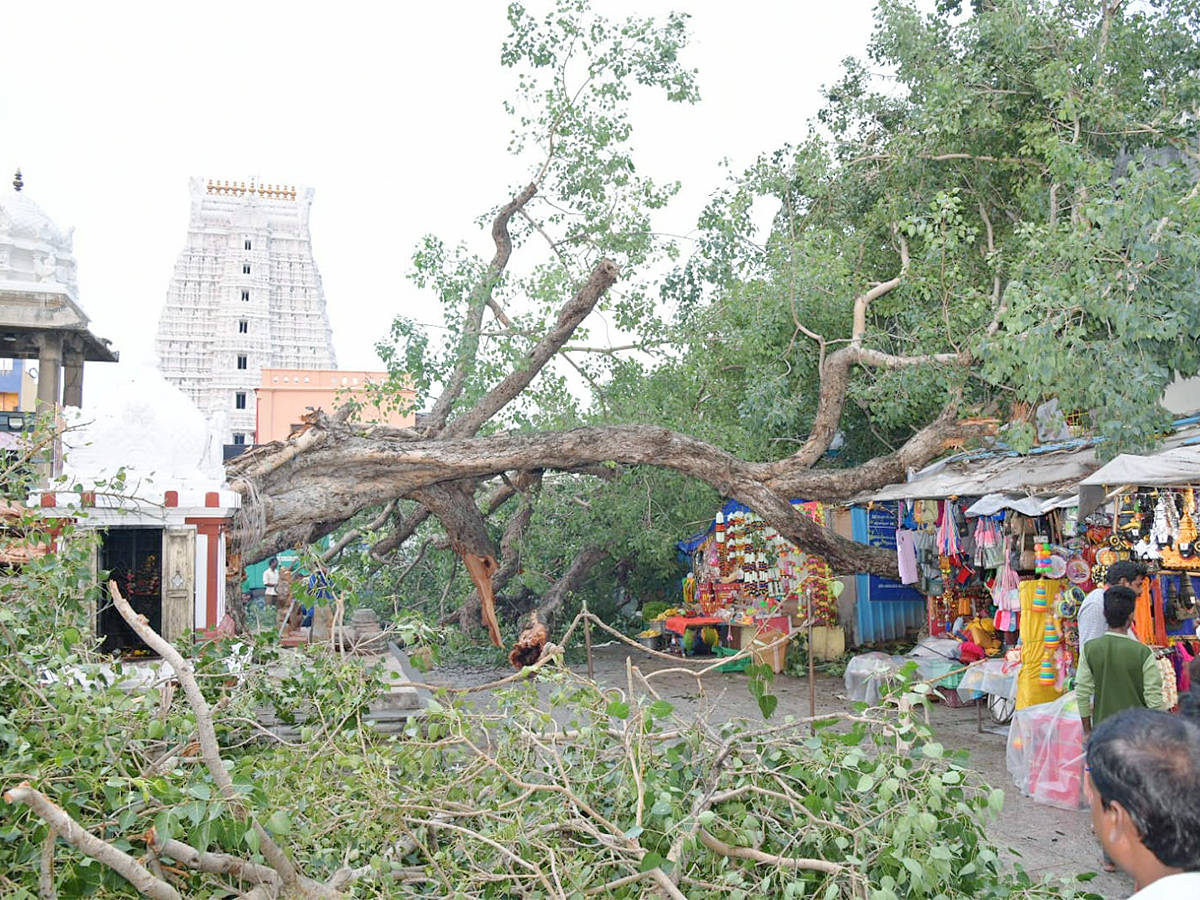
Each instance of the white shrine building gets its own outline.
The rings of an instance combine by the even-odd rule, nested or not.
[[[108,341],[93,334],[80,303],[73,247],[73,229],[60,229],[24,191],[24,181],[19,170],[12,181],[13,191],[0,193],[0,359],[37,361],[37,411],[53,417],[60,406],[78,407],[82,405],[84,362],[116,362],[119,356]]]
[[[225,444],[252,444],[256,428],[255,389],[261,385],[261,370],[277,368],[313,370],[337,368],[322,283],[312,254],[309,225],[313,188],[210,181],[192,177],[190,215],[186,245],[178,257],[160,319],[156,342],[159,370],[167,381],[181,389],[211,421],[219,422]]]

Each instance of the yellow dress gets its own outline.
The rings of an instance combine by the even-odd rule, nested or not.
[[[1021,582],[1019,590],[1021,616],[1020,623],[1021,654],[1022,664],[1018,676],[1016,708],[1020,709],[1056,699],[1062,693],[1053,685],[1044,685],[1039,682],[1041,664],[1047,653],[1044,643],[1045,627],[1063,583],[1061,579],[1034,579]],[[1047,602],[1045,609],[1034,609],[1034,602],[1039,587],[1044,588]]]

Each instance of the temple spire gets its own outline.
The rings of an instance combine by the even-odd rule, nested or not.
[[[15,191],[20,192],[23,188],[24,184],[21,171],[18,167],[15,173],[12,183]]]

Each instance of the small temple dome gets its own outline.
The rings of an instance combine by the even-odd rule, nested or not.
[[[52,249],[71,252],[73,239],[72,230],[62,231],[41,208],[38,204],[22,191],[9,190],[0,195],[0,235],[6,235],[11,240],[21,239],[42,241],[50,245]]]
[[[18,174],[13,188],[0,190],[0,282],[21,282],[29,284],[60,284],[74,299],[76,282],[76,266],[73,251],[73,229],[61,229],[26,192]]]
[[[125,470],[127,488],[143,493],[149,484],[161,489],[198,488],[215,489],[225,482],[220,437],[188,396],[165,380],[150,363],[100,367],[91,379],[92,387],[86,410],[67,408],[62,412],[69,426],[63,436],[65,457],[64,474],[87,485],[98,479],[111,479],[120,468]]]

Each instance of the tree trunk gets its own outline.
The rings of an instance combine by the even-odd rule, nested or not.
[[[506,472],[525,469],[575,469],[583,465],[612,462],[667,467],[698,479],[759,512],[793,543],[825,558],[838,574],[865,572],[885,577],[897,577],[895,555],[848,541],[791,510],[790,499],[840,501],[904,478],[907,469],[921,466],[942,452],[947,442],[991,434],[995,423],[960,423],[945,413],[894,453],[853,469],[811,470],[787,462],[749,463],[702,441],[655,426],[613,426],[527,434],[507,433],[460,439],[416,440],[394,428],[351,426],[320,416],[307,433],[309,448],[278,463],[276,457],[288,453],[289,445],[270,445],[237,457],[227,468],[233,485],[246,498],[237,525],[247,559],[261,559],[290,545],[312,542],[361,509],[407,495],[428,504],[445,526],[456,550],[494,559],[494,550],[480,512],[464,486]]]
[[[553,623],[561,611],[561,607],[570,594],[576,590],[593,567],[611,556],[609,551],[603,548],[593,547],[580,551],[566,571],[545,594],[535,612],[539,619],[548,625]]]

